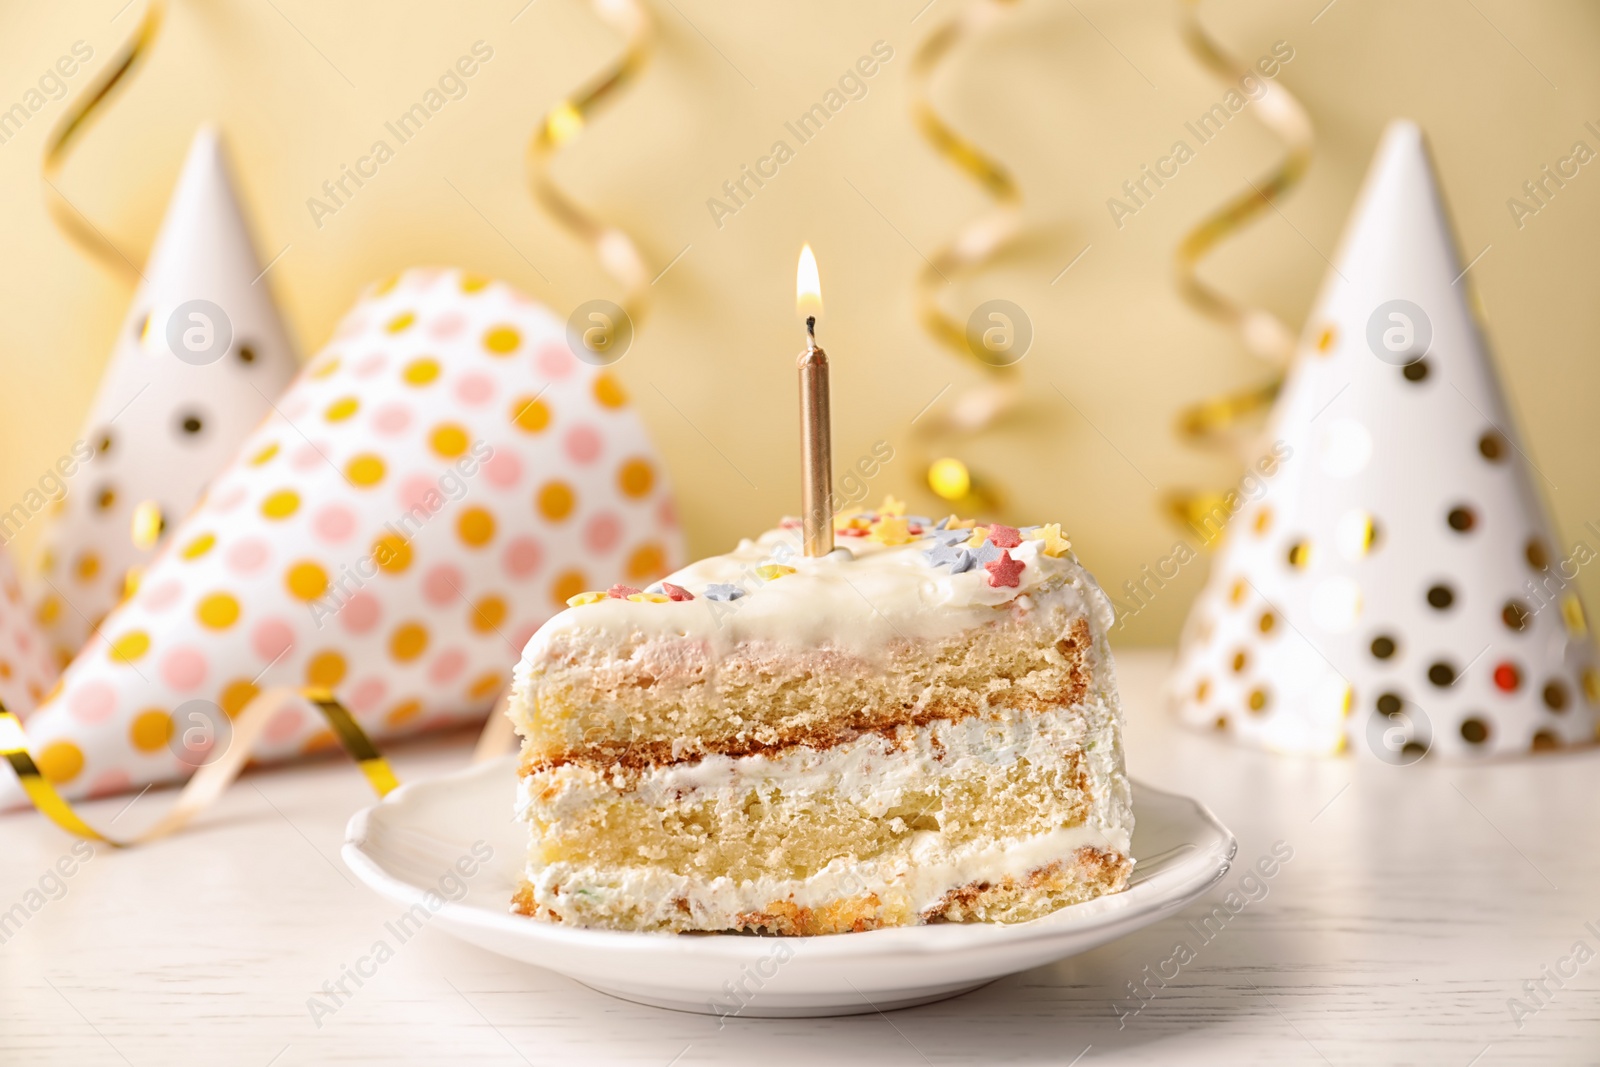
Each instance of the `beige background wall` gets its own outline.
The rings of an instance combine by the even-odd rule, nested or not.
[[[795,251],[807,239],[817,248],[827,295],[826,342],[835,361],[835,452],[847,461],[883,438],[902,450],[877,485],[931,509],[905,448],[910,420],[944,384],[973,379],[917,328],[909,286],[923,258],[985,202],[920,141],[907,119],[906,78],[914,45],[959,6],[939,0],[913,21],[925,0],[726,3],[679,0],[657,5],[659,51],[643,80],[559,159],[563,184],[635,235],[658,268],[689,249],[655,287],[656,306],[619,368],[672,466],[695,552],[718,551],[798,504],[792,292]],[[269,277],[304,355],[315,351],[364,282],[419,262],[453,263],[510,279],[561,311],[615,290],[586,252],[537,211],[526,191],[523,146],[539,114],[611,56],[617,41],[578,0],[465,3],[178,0],[151,60],[75,157],[61,187],[135,260],[147,251],[194,126],[214,117],[227,132],[264,260],[289,247]],[[1038,333],[1022,370],[1035,406],[1023,430],[986,441],[973,455],[1004,477],[1024,517],[1060,518],[1108,589],[1169,552],[1177,534],[1160,514],[1156,487],[1229,482],[1230,461],[1183,450],[1171,431],[1176,410],[1206,392],[1255,380],[1262,370],[1230,337],[1189,311],[1171,287],[1170,251],[1183,230],[1274,159],[1275,142],[1252,120],[1235,121],[1119,232],[1105,203],[1222,94],[1178,40],[1175,3],[1027,0],[951,61],[935,92],[944,113],[1015,170],[1032,236],[1016,254],[948,296],[952,309],[1000,295],[1025,307]],[[1583,122],[1600,119],[1600,9],[1580,2],[1339,0],[1312,23],[1327,0],[1214,0],[1203,16],[1231,50],[1252,60],[1283,39],[1296,53],[1280,76],[1315,118],[1319,147],[1307,181],[1270,217],[1210,261],[1209,276],[1299,324],[1311,301],[1383,122],[1407,114],[1429,131],[1467,255],[1492,246],[1471,274],[1531,454],[1557,487],[1549,497],[1568,542],[1600,515],[1596,269],[1600,262],[1600,164],[1591,164],[1519,231],[1505,201],[1581,138],[1600,151]],[[132,290],[71,247],[48,221],[37,189],[40,149],[63,104],[53,101],[0,151],[0,502],[12,502],[74,438]],[[0,104],[8,106],[79,39],[95,49],[87,71],[99,72],[138,19],[140,0],[7,6],[0,18]],[[850,105],[742,210],[716,227],[705,202],[880,39],[895,50],[863,99]],[[305,203],[480,38],[495,55],[445,109],[336,215],[316,227]],[[1194,563],[1125,632],[1132,642],[1170,641],[1203,574]],[[1057,285],[1049,282],[1087,244],[1093,247]],[[1590,603],[1600,599],[1600,574],[1583,574]]]

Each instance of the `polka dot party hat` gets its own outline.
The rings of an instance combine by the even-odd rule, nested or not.
[[[59,674],[59,667],[48,641],[37,626],[25,600],[24,594],[10,551],[0,546],[0,698],[8,710],[25,716],[42,699]]]
[[[294,375],[298,363],[272,300],[231,179],[219,133],[204,126],[194,139],[166,215],[74,454],[87,457],[41,538],[36,595],[38,617],[64,658],[81,648],[96,625],[123,596],[129,570],[147,564],[164,532],[191,509],[208,479],[220,471]]]
[[[1520,441],[1484,341],[1469,310],[1467,280],[1420,129],[1397,121],[1387,131],[1265,437],[1261,461],[1208,524],[1226,532],[1207,587],[1192,609],[1170,693],[1182,721],[1246,744],[1288,753],[1350,752],[1402,765],[1424,757],[1473,760],[1589,744],[1597,738],[1597,681],[1589,625],[1574,582],[1578,564],[1594,555],[1583,543],[1564,553],[1539,497],[1543,476]]]
[[[615,377],[572,356],[561,320],[508,286],[455,271],[411,270],[366,294],[145,571],[135,594],[109,615],[97,639],[67,668],[59,689],[27,722],[30,747],[44,774],[68,796],[101,795],[187,775],[193,757],[175,740],[192,727],[225,736],[227,719],[269,687],[330,687],[375,740],[484,719],[534,630],[578,592],[622,582],[643,585],[684,563],[681,539],[660,461]],[[257,759],[281,759],[334,744],[316,711],[296,700],[269,722]],[[14,777],[0,775],[0,807],[20,800]]]

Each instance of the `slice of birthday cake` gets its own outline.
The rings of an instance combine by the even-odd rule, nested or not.
[[[511,715],[523,739],[518,814],[531,825],[531,855],[513,908],[536,919],[618,929],[823,934],[932,922],[1023,921],[1127,886],[1133,821],[1112,660],[1106,639],[1111,608],[1055,525],[1019,529],[906,517],[892,504],[877,513],[838,516],[840,550],[808,559],[793,523],[686,568],[655,587],[582,594],[534,636],[516,673]]]

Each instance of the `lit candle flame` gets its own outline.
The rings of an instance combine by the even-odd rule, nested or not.
[[[822,304],[820,280],[816,259],[808,242],[803,247],[800,253],[797,269],[796,282],[796,312],[803,318],[807,316],[820,316],[822,312]]]

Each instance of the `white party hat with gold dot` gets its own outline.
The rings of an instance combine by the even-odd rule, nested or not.
[[[374,740],[483,721],[536,628],[580,592],[627,582],[641,587],[684,563],[683,543],[662,463],[616,377],[571,349],[565,323],[508,285],[457,271],[417,269],[367,292],[144,571],[135,594],[115,608],[27,724],[28,743],[43,773],[69,797],[104,794],[184,777],[228,743],[230,720],[262,690],[330,688]],[[331,747],[335,740],[313,707],[292,700],[270,721],[252,757],[270,761]],[[0,769],[0,811],[23,800],[16,779]]]
[[[74,654],[124,593],[129,572],[148,562],[163,534],[187,514],[208,482],[261,420],[292,377],[298,364],[272,298],[231,178],[219,132],[204,126],[195,136],[157,238],[74,453],[81,461],[42,538],[36,594],[38,616],[61,653]]]
[[[1499,757],[1594,742],[1598,699],[1592,642],[1573,578],[1586,546],[1563,552],[1540,497],[1548,480],[1525,451],[1469,304],[1468,281],[1420,129],[1398,120],[1386,132],[1264,439],[1262,470],[1213,519],[1227,529],[1207,586],[1191,611],[1170,691],[1181,720],[1250,745],[1287,753],[1328,753],[1348,749],[1398,764],[1430,752],[1446,758]]]

